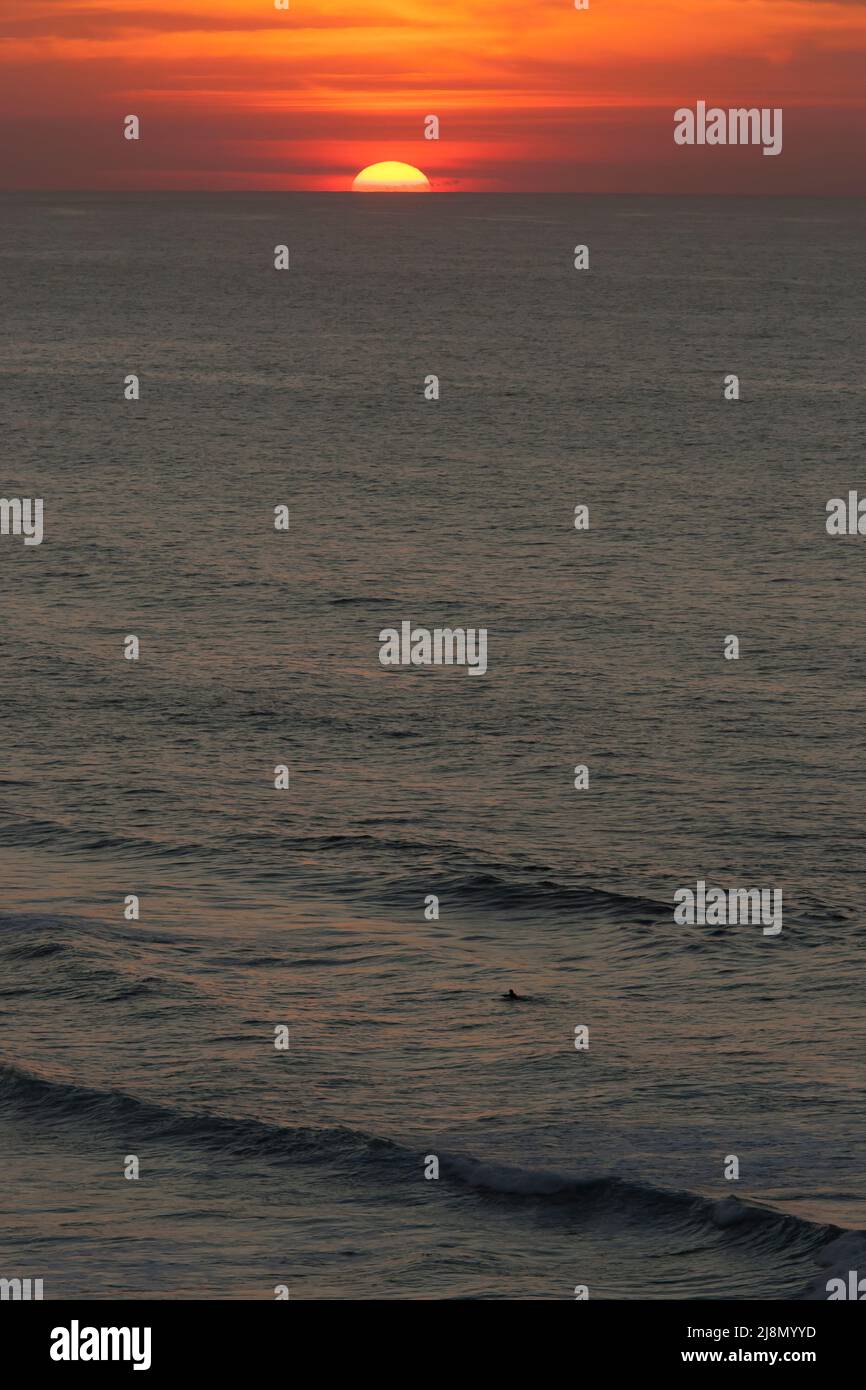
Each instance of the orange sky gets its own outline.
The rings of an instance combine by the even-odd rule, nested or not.
[[[273,0],[0,0],[0,188],[159,189],[348,189],[359,168],[381,159],[404,160],[422,167],[438,191],[530,190],[862,193],[866,126],[866,0],[590,0],[589,11],[575,11],[572,0],[292,0],[289,12],[275,10]],[[684,149],[673,144],[673,110],[701,99],[716,105],[784,107],[784,153],[768,160],[756,149]],[[141,142],[122,140],[122,119],[131,112],[142,118]],[[442,121],[440,142],[423,139],[423,118],[432,113]]]

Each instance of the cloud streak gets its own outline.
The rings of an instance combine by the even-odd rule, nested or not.
[[[606,161],[622,180],[656,176],[659,191],[678,186],[684,161],[672,164],[665,113],[701,98],[723,105],[776,105],[817,112],[828,140],[819,177],[810,140],[786,138],[784,169],[773,176],[800,187],[856,191],[859,163],[850,159],[851,132],[862,128],[866,58],[866,2],[850,0],[710,0],[620,0],[577,13],[562,0],[534,0],[529,23],[525,0],[330,0],[294,0],[291,11],[276,11],[269,0],[188,0],[176,11],[142,0],[94,0],[70,7],[68,0],[36,0],[4,23],[0,45],[0,133],[6,153],[5,187],[50,187],[60,175],[52,149],[66,149],[64,168],[84,187],[146,186],[175,186],[180,150],[191,187],[246,187],[259,170],[291,187],[342,187],[357,165],[395,157],[440,171],[450,187],[534,186],[572,187]],[[751,177],[731,158],[712,167],[721,190],[751,187]],[[143,118],[142,148],[133,150],[119,138],[120,118],[133,110]],[[440,114],[444,136],[438,144],[422,142],[423,116]],[[610,112],[607,127],[585,113]]]

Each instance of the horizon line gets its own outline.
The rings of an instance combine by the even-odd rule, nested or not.
[[[301,189],[239,188],[216,189],[161,187],[139,189],[102,187],[76,188],[60,186],[37,188],[24,187],[0,188],[0,196],[55,196],[59,194],[85,196],[197,196],[226,197],[261,196],[280,197],[289,196],[350,197],[354,200],[367,202],[383,197],[425,202],[430,192],[439,197],[580,197],[603,198],[651,197],[725,200],[746,198],[766,200],[779,200],[810,197],[819,200],[866,201],[866,192],[764,191],[687,192],[667,190],[616,190],[598,191],[575,189],[478,189],[437,189],[434,185],[424,191],[423,199],[420,191],[381,190],[360,192],[352,189]]]

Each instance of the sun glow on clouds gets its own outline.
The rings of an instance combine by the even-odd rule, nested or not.
[[[724,105],[784,106],[792,133],[778,177],[826,180],[854,169],[866,129],[862,76],[866,54],[866,5],[835,0],[621,0],[592,0],[581,12],[564,0],[412,0],[293,0],[288,11],[264,0],[30,0],[3,19],[0,49],[0,126],[7,187],[349,189],[358,170],[388,158],[425,169],[435,189],[572,189],[677,191],[684,163],[674,158],[670,113],[701,98]],[[142,117],[142,142],[135,148],[120,138],[121,118],[132,111]],[[441,140],[424,140],[424,117],[433,112],[441,120]],[[797,107],[809,110],[799,143],[792,117]]]

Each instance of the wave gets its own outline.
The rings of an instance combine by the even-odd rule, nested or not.
[[[123,1091],[99,1091],[71,1082],[49,1078],[0,1060],[0,1113],[91,1129],[122,1130],[126,1136],[223,1150],[236,1158],[255,1157],[287,1161],[354,1160],[391,1153],[396,1159],[409,1154],[398,1145],[348,1128],[287,1127],[252,1118],[238,1118],[188,1110],[131,1096]]]
[[[66,854],[119,855],[136,862],[209,864],[216,878],[224,872],[228,857],[237,867],[232,876],[271,886],[275,881],[306,882],[310,898],[349,892],[354,900],[404,907],[408,896],[415,900],[419,874],[431,892],[447,895],[449,902],[499,911],[545,911],[553,914],[627,916],[637,923],[650,924],[671,916],[673,903],[557,876],[548,866],[485,862],[470,848],[447,840],[423,841],[402,835],[348,834],[278,834],[262,828],[233,834],[231,841],[158,840],[66,825],[49,820],[18,820],[0,824],[0,846],[51,849]],[[395,730],[391,737],[411,736],[407,731]]]
[[[494,909],[514,908],[531,910],[542,909],[574,915],[629,914],[635,919],[655,922],[661,917],[671,917],[672,905],[644,896],[634,895],[589,885],[569,884],[550,876],[535,877],[518,869],[505,873],[483,870],[450,877],[447,887],[448,898]]]
[[[455,909],[517,915],[528,914],[640,927],[673,928],[673,894],[680,881],[671,877],[668,896],[604,885],[590,875],[569,877],[548,865],[487,861],[469,846],[445,840],[430,841],[387,833],[284,834],[258,827],[205,843],[189,840],[170,842],[86,830],[45,821],[0,824],[0,844],[55,849],[63,853],[95,855],[104,853],[146,863],[207,866],[216,883],[227,876],[270,892],[281,883],[291,887],[297,901],[341,903],[348,897],[357,907],[404,909],[417,903],[419,881]],[[855,909],[825,902],[809,891],[786,894],[785,917],[804,945],[838,927],[860,938],[866,930]],[[709,946],[715,937],[727,939],[727,927],[705,928],[687,949]]]
[[[577,1176],[555,1171],[488,1162],[464,1155],[446,1155],[445,1170],[476,1191],[505,1197],[530,1198],[562,1203],[579,1203],[582,1209],[599,1215],[611,1210],[671,1224],[683,1220],[717,1229],[782,1252],[805,1242],[818,1246],[840,1233],[838,1227],[816,1224],[769,1207],[730,1196],[720,1199],[608,1175]]]
[[[603,1174],[581,1175],[479,1159],[470,1154],[449,1152],[430,1140],[414,1146],[346,1127],[320,1128],[282,1125],[266,1121],[184,1110],[115,1091],[100,1091],[43,1076],[0,1061],[0,1112],[45,1124],[123,1131],[124,1141],[136,1139],[218,1151],[237,1159],[256,1159],[276,1163],[327,1165],[398,1196],[400,1185],[414,1192],[429,1154],[437,1153],[440,1180],[458,1200],[489,1202],[512,1208],[556,1207],[589,1220],[660,1226],[670,1237],[689,1231],[715,1231],[719,1239],[750,1248],[763,1258],[810,1255],[817,1265],[854,1267],[866,1257],[866,1234],[821,1224],[731,1196],[721,1199]],[[826,1274],[815,1279],[814,1289],[824,1289]],[[801,1297],[827,1296],[805,1290]]]

